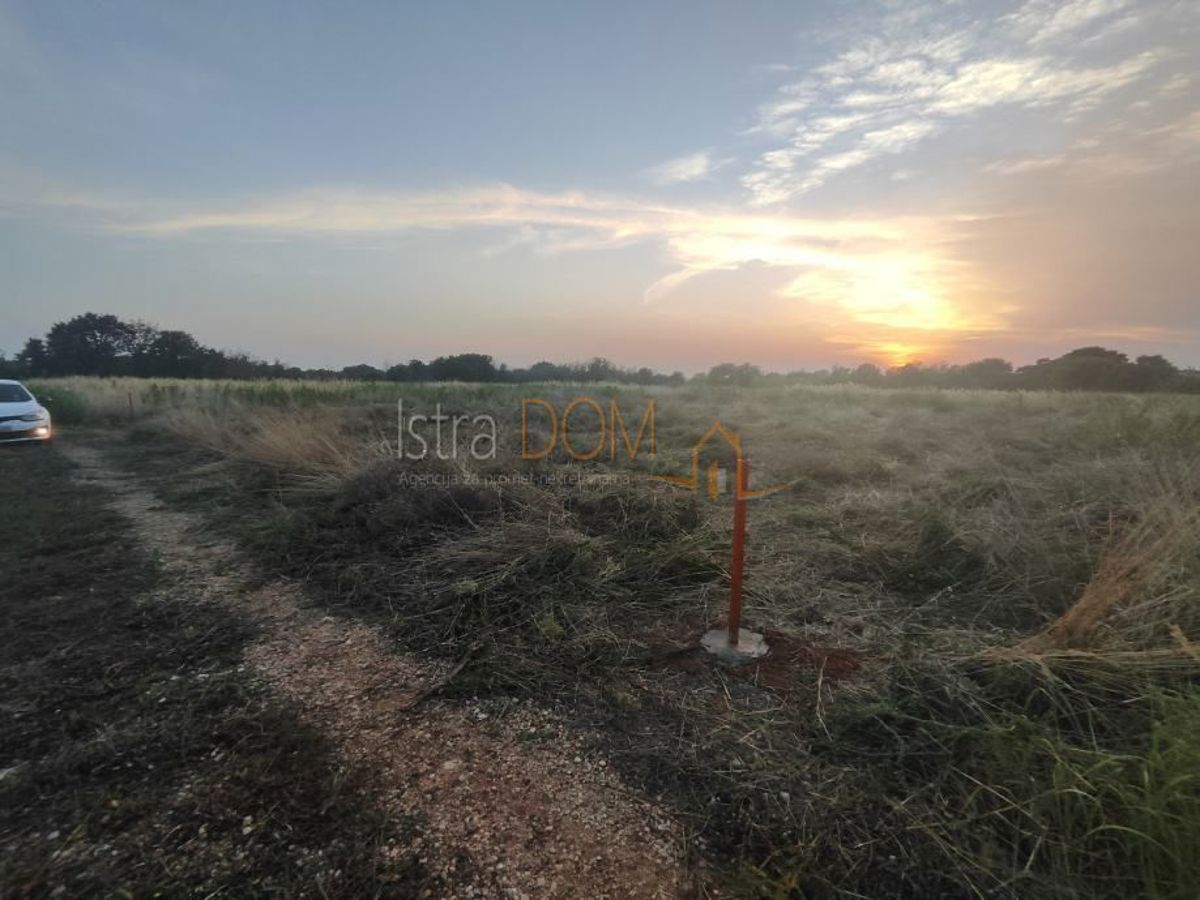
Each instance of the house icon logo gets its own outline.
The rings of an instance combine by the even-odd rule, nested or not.
[[[735,498],[739,501],[767,496],[791,486],[794,482],[787,482],[751,491],[746,482],[748,478],[748,468],[739,434],[723,426],[720,421],[716,421],[694,445],[691,454],[691,472],[689,476],[657,475],[651,477],[697,491],[701,488],[701,455],[706,446],[720,438],[734,451],[736,462],[734,482],[735,488]],[[711,499],[715,500],[728,480],[717,459],[709,462],[704,474],[705,491]]]

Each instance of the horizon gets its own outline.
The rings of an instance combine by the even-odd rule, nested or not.
[[[916,360],[896,365],[883,365],[867,360],[854,364],[835,363],[827,366],[775,369],[755,364],[748,360],[726,359],[704,368],[670,370],[650,365],[624,364],[599,356],[576,359],[536,359],[519,362],[499,359],[481,351],[469,350],[435,356],[382,361],[360,360],[338,365],[317,367],[296,365],[285,359],[265,359],[246,349],[208,346],[201,341],[199,347],[229,357],[241,356],[257,365],[275,366],[310,373],[344,374],[347,370],[362,367],[374,368],[382,375],[394,368],[418,363],[424,365],[467,356],[481,356],[499,370],[520,373],[534,366],[547,364],[560,367],[582,367],[594,362],[606,363],[629,375],[644,368],[659,376],[683,375],[688,378],[704,376],[720,366],[755,366],[760,374],[769,376],[816,375],[856,370],[869,364],[883,374],[914,368],[926,371],[935,371],[977,363],[998,361],[1008,364],[1014,373],[1087,350],[1101,350],[1105,354],[1117,353],[1131,363],[1142,364],[1142,356],[1125,352],[1122,348],[1093,345],[1071,348],[1062,352],[1028,361],[994,357],[984,357],[957,362]],[[63,322],[55,323],[54,327],[69,325],[92,316],[116,318],[119,324],[144,326],[155,332],[180,333],[179,329],[163,328],[161,323],[138,320],[121,323],[119,317],[90,311]],[[49,329],[46,334],[31,336],[30,341],[38,342],[43,352],[51,342]],[[1177,364],[1176,360],[1165,360],[1182,373],[1198,373],[1200,368]],[[19,362],[19,357],[6,355],[0,347],[0,364],[6,361]],[[1165,359],[1160,355],[1151,355],[1150,362]],[[68,377],[84,373],[66,372]],[[46,377],[35,373],[30,377]],[[182,332],[189,338],[196,336]]]
[[[598,8],[363,5],[347,12],[268,3],[237,12],[125,2],[94,10],[61,3],[0,2],[0,106],[10,126],[0,141],[0,249],[6,264],[0,346],[10,357],[53,323],[93,309],[189,332],[204,344],[308,369],[385,364],[476,351],[513,366],[604,357],[621,366],[693,373],[723,362],[749,362],[768,371],[967,362],[997,356],[1020,366],[1093,344],[1199,366],[1200,74],[1192,48],[1200,37],[1200,10],[1194,4],[1119,0],[1019,0],[981,4],[765,4],[749,17],[735,7],[619,4]]]
[[[207,346],[186,332],[139,320],[124,322],[114,315],[89,312],[55,324],[44,336],[29,339],[22,353],[10,359],[0,352],[0,375],[8,362],[28,378],[67,376],[197,377],[195,366],[207,371],[206,352],[233,364],[239,358],[259,370],[258,374],[206,375],[202,377],[260,378],[339,377],[355,380],[420,381],[504,381],[510,376],[524,382],[533,366],[549,366],[560,369],[591,369],[592,364],[602,364],[614,375],[630,376],[638,384],[661,383],[652,379],[711,378],[721,368],[753,369],[753,377],[809,378],[836,377],[847,372],[862,375],[864,368],[873,377],[914,374],[959,377],[972,367],[1001,362],[1007,371],[999,374],[993,365],[984,380],[994,387],[996,375],[1023,376],[1064,362],[1070,357],[1100,358],[1117,364],[1121,371],[1111,368],[1104,377],[1077,371],[1064,382],[1059,377],[1058,386],[1089,384],[1089,389],[1120,390],[1190,390],[1183,381],[1167,385],[1181,377],[1190,382],[1200,375],[1200,368],[1180,366],[1160,355],[1131,355],[1119,349],[1092,345],[1026,363],[998,357],[987,357],[958,363],[913,361],[892,366],[869,363],[775,370],[732,358],[699,370],[667,370],[651,366],[623,365],[604,358],[540,360],[513,364],[473,350],[441,356],[375,363],[363,360],[343,366],[300,367],[281,359],[265,360],[243,350]],[[409,369],[442,364],[466,365],[480,377],[433,375],[430,379],[414,378]],[[81,345],[104,346],[99,356],[82,362],[71,354]],[[532,382],[571,380],[558,373]],[[598,380],[591,371],[577,373],[582,381]],[[166,346],[158,342],[166,337],[173,339]],[[266,375],[266,368],[283,371]],[[480,363],[490,372],[482,374]]]

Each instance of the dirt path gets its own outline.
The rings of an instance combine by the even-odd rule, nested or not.
[[[206,535],[197,516],[166,508],[132,476],[113,469],[95,447],[61,444],[59,449],[79,467],[77,477],[109,490],[115,507],[131,520],[141,541],[156,554],[167,576],[207,601],[229,605],[261,624],[263,637],[247,651],[246,661],[272,688],[295,703],[299,716],[326,732],[351,768],[363,774],[385,813],[419,822],[418,848],[427,867],[443,876],[456,897],[676,897],[686,892],[688,880],[684,864],[684,830],[664,810],[638,797],[554,715],[527,702],[496,718],[477,708],[429,700],[409,710],[412,702],[446,674],[446,669],[398,652],[377,630],[321,615],[295,584],[279,583],[247,591],[252,569],[233,546]]]

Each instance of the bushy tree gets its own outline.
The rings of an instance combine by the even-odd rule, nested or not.
[[[17,356],[15,360],[15,368],[18,373],[24,376],[31,376],[35,377],[48,374],[49,366],[45,342],[39,338],[29,338],[21,352]]]
[[[877,385],[882,383],[884,375],[878,366],[868,362],[860,365],[855,369],[851,377],[852,381],[859,384],[870,385]]]
[[[449,356],[438,357],[428,365],[428,379],[435,381],[452,381],[485,382],[496,381],[497,371],[491,356],[478,353],[465,353]]]
[[[979,388],[998,388],[1010,385],[1013,370],[1012,363],[1000,358],[986,358],[957,368],[957,375],[963,386]]]
[[[343,379],[359,381],[373,381],[384,380],[386,376],[385,372],[375,367],[368,364],[359,364],[351,366],[344,367],[339,374]]]
[[[527,377],[523,380],[536,381],[562,381],[569,380],[569,372],[567,367],[546,361],[539,361],[530,366],[527,372]]]
[[[128,371],[128,362],[147,338],[146,329],[138,323],[127,323],[112,315],[87,313],[53,325],[46,338],[46,354],[51,374],[105,375],[122,374]]]
[[[727,363],[722,363],[711,368],[707,375],[707,381],[711,384],[745,386],[751,386],[762,379],[763,374],[760,368],[748,363],[739,364]]]
[[[622,381],[622,374],[616,365],[606,358],[600,357],[595,357],[588,362],[584,374],[585,380],[593,382],[608,381]]]
[[[144,337],[144,345],[132,362],[138,375],[173,377],[197,377],[203,373],[208,358],[206,350],[196,339],[186,332],[176,330],[159,331]]]
[[[1143,355],[1136,358],[1134,377],[1139,390],[1153,391],[1166,389],[1179,377],[1179,369],[1160,355]]]
[[[1030,388],[1095,391],[1145,391],[1166,389],[1174,385],[1178,370],[1161,356],[1142,356],[1133,364],[1125,353],[1097,346],[1090,346],[1073,350],[1056,359],[1041,359],[1035,365],[1023,367],[1019,372],[1021,386]]]

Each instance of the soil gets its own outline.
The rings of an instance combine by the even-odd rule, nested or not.
[[[815,671],[822,680],[835,681],[851,677],[858,673],[864,663],[862,653],[848,648],[823,646],[777,630],[768,630],[763,634],[769,650],[765,656],[742,665],[727,668],[732,675],[781,694],[786,694],[801,684],[811,684],[811,674]],[[710,629],[724,627],[724,623],[696,621],[676,626],[670,635],[661,635],[651,643],[651,659],[659,665],[687,672],[698,672],[714,666],[727,666],[699,646],[700,637]]]

